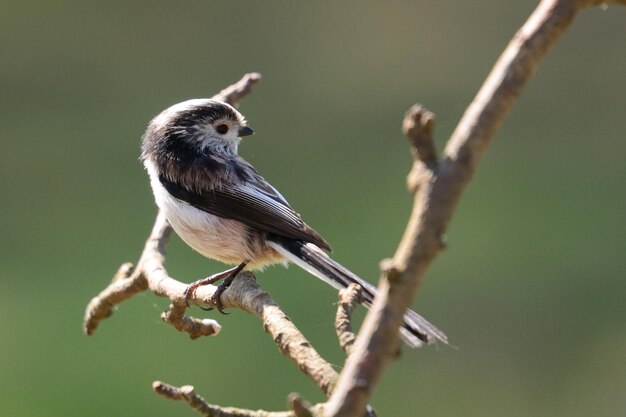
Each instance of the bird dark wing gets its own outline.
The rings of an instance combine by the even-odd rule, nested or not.
[[[322,248],[331,251],[329,244],[314,230],[304,223],[299,215],[288,204],[284,198],[271,185],[261,178],[254,181],[226,187],[216,187],[212,189],[203,191],[190,190],[175,182],[169,180],[163,176],[159,176],[160,182],[171,195],[205,212],[225,218],[236,220],[259,230],[281,237],[291,238],[313,243]]]

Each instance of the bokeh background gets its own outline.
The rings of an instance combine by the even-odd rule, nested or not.
[[[185,405],[158,397],[150,391],[153,380],[192,385],[213,404],[284,410],[287,394],[295,390],[311,401],[322,401],[321,393],[281,355],[253,317],[241,312],[222,317],[196,310],[196,315],[217,317],[225,328],[219,337],[191,341],[159,320],[165,301],[145,293],[122,304],[91,338],[80,332],[84,307],[109,281],[121,261],[136,261],[156,212],[145,174],[137,159],[140,136],[151,117],[170,104],[190,98],[210,96],[249,71],[260,71],[264,79],[240,107],[257,134],[245,141],[240,150],[334,246],[336,259],[371,281],[376,281],[378,260],[393,254],[412,204],[403,181],[412,161],[399,127],[405,109],[419,101],[437,114],[436,141],[441,148],[500,52],[534,7],[535,1],[252,2],[172,1],[99,2],[3,0],[0,18],[0,238],[0,415],[15,416],[153,416],[196,415]],[[415,308],[447,332],[453,345],[404,352],[402,359],[391,365],[372,402],[382,416],[617,416],[626,413],[626,163],[626,7],[585,11],[540,67],[490,148],[448,231],[449,248],[437,259],[415,303]],[[340,369],[343,359],[332,332],[336,293],[297,268],[276,268],[257,275],[263,286],[272,293],[324,356]],[[169,246],[168,271],[183,281],[192,281],[223,268],[186,248],[176,237]]]

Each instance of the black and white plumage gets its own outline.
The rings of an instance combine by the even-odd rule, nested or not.
[[[283,196],[273,187],[246,161],[237,154],[240,137],[253,134],[242,115],[229,104],[209,99],[195,99],[180,103],[166,109],[151,121],[143,137],[141,157],[149,174],[156,202],[178,235],[190,246],[204,256],[234,265],[245,263],[247,269],[258,269],[271,264],[292,262],[338,289],[344,288],[354,282],[362,287],[366,306],[370,306],[377,289],[331,259],[323,250],[331,251],[330,245],[314,230],[302,221],[300,215],[293,210]],[[447,342],[444,334],[416,313],[410,310],[406,314],[401,333],[405,342],[412,347],[436,341]]]

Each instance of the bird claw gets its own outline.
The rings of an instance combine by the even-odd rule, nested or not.
[[[230,285],[239,272],[245,267],[246,263],[243,263],[238,266],[229,270],[216,274],[210,277],[199,280],[192,283],[187,286],[183,293],[185,299],[185,303],[188,308],[192,308],[189,302],[195,290],[200,286],[212,284],[222,279],[224,280],[222,281],[211,298],[211,303],[215,305],[215,307],[221,314],[227,315],[230,314],[225,312],[221,300],[221,295]],[[208,308],[200,306],[201,309],[205,311],[210,311],[215,309],[211,307]]]
[[[231,313],[224,312],[223,303],[222,305],[221,297],[222,293],[229,287],[233,280],[234,276],[225,279],[217,288],[211,299],[212,304],[214,304],[216,309],[223,315],[227,315]]]
[[[194,284],[191,284],[187,286],[188,287],[184,290],[183,294],[185,298],[185,304],[187,308],[191,308],[192,307],[189,302],[197,286],[194,286]],[[198,306],[201,310],[206,311],[211,311],[215,309],[212,307],[208,307]],[[212,297],[211,302],[215,303],[215,299],[214,301]]]
[[[183,294],[185,298],[185,304],[187,308],[191,308],[189,301],[195,289],[192,284],[191,284],[187,286],[183,293]]]

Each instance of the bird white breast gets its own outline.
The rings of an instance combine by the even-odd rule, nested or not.
[[[253,248],[247,240],[248,235],[243,224],[235,220],[225,219],[200,210],[172,196],[163,186],[159,180],[155,165],[150,161],[146,159],[145,164],[149,174],[152,188],[157,206],[163,211],[176,233],[192,248],[207,257],[231,264],[236,264],[249,260],[255,259],[257,254],[252,253]]]

